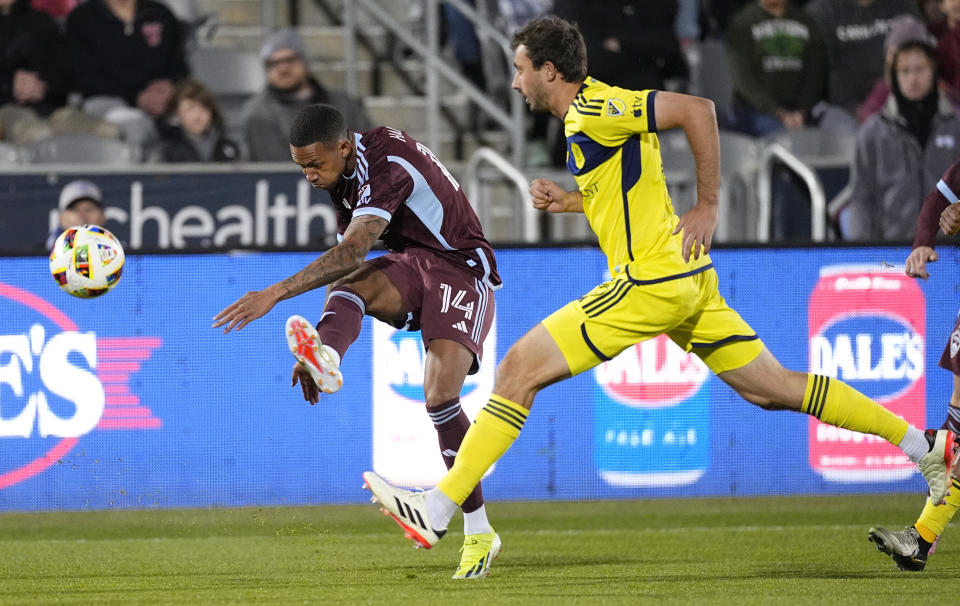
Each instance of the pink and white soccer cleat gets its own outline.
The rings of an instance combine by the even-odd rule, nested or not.
[[[314,326],[301,316],[293,315],[286,321],[286,333],[288,345],[291,352],[301,365],[307,370],[322,392],[329,394],[336,392],[343,386],[343,380],[338,363],[327,346],[323,345]]]

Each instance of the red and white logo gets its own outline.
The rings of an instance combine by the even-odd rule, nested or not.
[[[658,408],[672,405],[682,401],[696,393],[709,376],[709,369],[697,356],[684,351],[664,334],[628,348],[615,358],[596,367],[594,377],[605,393],[614,400],[628,406],[647,408]]]
[[[148,46],[154,48],[160,46],[162,42],[163,26],[163,22],[147,22],[142,25],[141,30],[143,36]]]
[[[0,283],[0,303],[11,304],[16,316],[26,319],[24,332],[0,336],[0,440],[32,441],[49,438],[60,438],[50,448],[27,460],[18,459],[9,451],[0,466],[0,489],[16,484],[40,473],[55,463],[73,448],[81,437],[95,430],[135,430],[158,429],[163,422],[129,390],[129,379],[162,343],[160,337],[99,337],[93,332],[83,332],[74,321],[55,306],[35,294],[11,285]]]

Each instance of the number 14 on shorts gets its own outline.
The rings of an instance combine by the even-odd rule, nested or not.
[[[472,300],[464,306],[463,300],[467,293],[465,290],[458,290],[454,296],[453,289],[450,285],[441,282],[440,287],[442,294],[442,302],[441,313],[447,313],[451,307],[463,311],[466,319],[471,320],[474,312],[474,303]]]

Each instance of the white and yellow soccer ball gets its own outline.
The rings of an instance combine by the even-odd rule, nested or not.
[[[104,294],[116,286],[121,276],[125,260],[124,250],[119,240],[107,229],[94,225],[78,225],[66,229],[56,240],[49,257],[49,267],[52,275],[61,288],[71,295],[82,298],[94,298]]]

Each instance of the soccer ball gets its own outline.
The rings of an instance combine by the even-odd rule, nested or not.
[[[114,287],[119,280],[125,260],[124,252],[120,241],[107,229],[94,225],[78,225],[67,229],[57,237],[49,257],[49,266],[51,274],[62,289],[74,296],[82,298],[93,298],[103,295]]]

